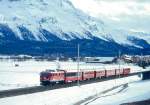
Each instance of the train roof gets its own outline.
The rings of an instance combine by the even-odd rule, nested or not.
[[[103,64],[99,65],[95,65],[97,66],[90,64],[92,65],[80,64],[79,66],[79,70],[80,72],[89,71],[96,71],[111,70],[117,69],[121,68],[119,69],[130,68],[131,70],[131,72],[136,72],[137,70],[137,72],[142,70],[143,69],[134,65],[126,65],[128,64],[124,65],[115,64],[111,64],[107,65],[109,64],[101,65]],[[72,65],[68,64],[66,67],[66,65],[62,65],[60,69],[49,69],[45,71],[50,72],[60,72],[58,71],[62,72],[61,71],[65,72],[63,71],[70,72],[77,72],[78,71],[77,66],[78,65]]]

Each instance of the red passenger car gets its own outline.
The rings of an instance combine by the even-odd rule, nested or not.
[[[83,74],[83,80],[87,80],[95,78],[95,72],[93,71],[84,71]]]
[[[115,76],[116,72],[115,74],[115,70],[106,70],[106,77]]]
[[[79,73],[79,78],[78,76],[78,72],[68,71],[65,73],[65,83],[70,82],[74,82],[78,80],[78,79],[81,80],[82,80],[82,72]]]
[[[98,78],[102,78],[106,76],[106,71],[104,70],[102,71],[94,71],[96,72],[96,76],[94,77]]]
[[[123,75],[123,69],[116,69],[116,75]]]

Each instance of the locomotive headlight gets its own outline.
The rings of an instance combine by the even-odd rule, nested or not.
[[[45,77],[42,79],[47,80],[47,78]]]

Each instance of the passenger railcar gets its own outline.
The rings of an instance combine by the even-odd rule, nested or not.
[[[116,71],[114,70],[106,70],[106,77],[111,77],[116,75]]]
[[[85,80],[94,79],[95,77],[95,72],[93,71],[84,71],[86,72],[82,72],[83,74],[83,78],[82,76],[83,80]]]
[[[79,74],[78,74],[78,72],[72,72],[73,71],[65,72],[65,83],[67,83],[67,82],[76,82],[77,80],[82,80],[82,72],[79,72]],[[79,76],[78,76],[79,75]]]
[[[116,75],[123,75],[124,71],[124,69],[116,69]]]
[[[95,71],[95,75],[96,73],[95,78],[104,78],[106,75],[106,70],[102,70],[100,71]]]

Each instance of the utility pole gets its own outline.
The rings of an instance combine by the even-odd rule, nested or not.
[[[141,52],[140,61],[140,67],[144,68],[143,58],[143,54]]]
[[[119,49],[119,79],[120,77],[120,71],[121,67],[120,67],[121,55],[121,51]]]
[[[121,56],[120,58],[121,53],[119,49],[118,54],[118,58],[119,70],[119,79],[120,77],[120,67],[121,69],[120,64],[120,60]],[[115,85],[117,85],[117,77],[115,80]]]
[[[143,56],[141,52],[140,61],[140,65],[139,63],[140,67],[144,68],[143,67],[143,62],[142,64],[143,60],[142,62],[143,58]],[[142,72],[140,76],[141,78],[142,76]],[[142,71],[142,69],[139,70]]]
[[[56,71],[59,70],[60,70],[60,66],[59,57],[57,57],[56,60]]]
[[[80,86],[79,78],[80,79],[79,77],[80,75],[79,71],[80,73],[79,68],[80,56],[80,47],[79,43],[77,49],[78,49],[77,52],[78,52],[77,56],[78,54],[77,59],[77,66],[78,74],[78,78],[77,85]]]

